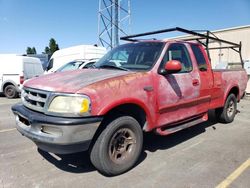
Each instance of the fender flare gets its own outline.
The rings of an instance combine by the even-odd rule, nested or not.
[[[138,99],[132,98],[126,98],[128,99],[124,99],[117,101],[116,101],[104,107],[99,111],[98,115],[104,115],[110,111],[115,108],[123,105],[130,104],[136,105],[142,109],[144,110],[146,116],[147,122],[146,126],[142,128],[146,131],[149,131],[150,129],[150,127],[152,127],[156,117],[154,117],[154,115],[149,109],[145,103]]]
[[[237,88],[238,92],[238,95],[236,97],[238,102],[240,99],[240,95],[239,91],[240,93],[239,86],[235,84],[230,87],[228,87],[224,95],[223,100],[223,105],[224,105],[228,96],[230,92],[233,88]]]

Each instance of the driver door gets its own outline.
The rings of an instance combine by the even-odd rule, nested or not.
[[[163,65],[170,60],[178,60],[182,65],[182,70],[177,73],[162,75],[158,75],[158,97],[157,95],[158,112],[159,116],[157,125],[160,126],[171,123],[177,122],[196,115],[197,113],[196,100],[199,96],[200,90],[199,83],[199,73],[193,67],[191,59],[189,55],[189,47],[184,44],[180,43],[171,43],[168,47],[164,56],[161,66],[165,66]]]

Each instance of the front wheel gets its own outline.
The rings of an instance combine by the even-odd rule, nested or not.
[[[102,174],[110,176],[118,175],[127,171],[133,167],[137,161],[141,153],[143,142],[143,137],[142,130],[140,125],[133,117],[127,116],[123,116],[117,118],[107,125],[107,126],[101,133],[94,144],[90,154],[90,158],[92,163]]]
[[[229,123],[233,121],[237,111],[237,100],[235,95],[234,94],[230,94],[227,98],[225,104],[223,108],[216,109],[216,115],[219,122],[225,123]]]

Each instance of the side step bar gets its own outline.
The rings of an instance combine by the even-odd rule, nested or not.
[[[163,136],[171,134],[184,129],[187,128],[188,128],[197,124],[201,123],[205,121],[207,121],[208,117],[207,113],[201,117],[191,120],[190,120],[187,122],[178,124],[171,126],[171,125],[164,127],[157,128],[155,131],[156,133]]]

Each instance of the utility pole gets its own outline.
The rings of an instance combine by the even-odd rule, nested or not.
[[[113,46],[115,47],[119,45],[119,29],[118,29],[120,25],[119,22],[119,0],[113,0],[114,6],[114,13],[115,11],[114,20],[114,37],[113,35],[114,39],[114,43]]]
[[[98,22],[98,44],[105,47],[109,49],[111,49],[119,45],[119,40],[120,36],[124,36],[129,34],[130,30],[131,21],[130,0],[99,0]]]

